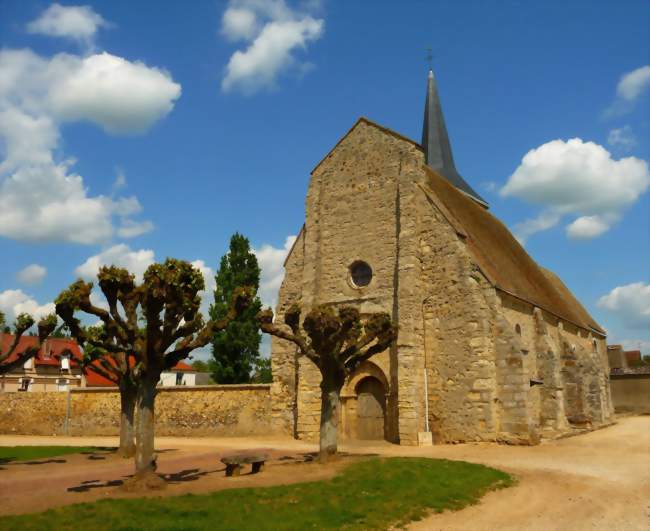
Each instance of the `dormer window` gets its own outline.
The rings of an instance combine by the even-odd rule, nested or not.
[[[61,357],[61,370],[70,370],[70,358],[69,354],[63,354]]]

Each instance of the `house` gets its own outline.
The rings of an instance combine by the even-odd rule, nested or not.
[[[400,329],[395,346],[362,363],[343,385],[339,415],[341,431],[348,438],[380,438],[406,445],[423,442],[496,441],[530,444],[589,427],[605,426],[612,418],[606,334],[558,276],[537,264],[502,222],[491,213],[488,204],[456,169],[433,72],[429,72],[421,143],[365,118],[360,118],[313,169],[307,193],[305,222],[285,262],[285,274],[276,309],[276,320],[283,322],[285,309],[298,302],[305,314],[316,305],[355,306],[362,315],[387,311]],[[311,361],[298,355],[293,343],[272,337],[272,411],[274,428],[302,439],[317,440],[321,404],[319,371]]]
[[[83,371],[79,363],[83,356],[80,347],[74,339],[49,337],[43,344],[37,355],[26,362],[23,366],[0,376],[0,391],[67,391],[72,388],[91,387],[114,387],[114,383],[92,370],[92,365]],[[187,363],[181,361],[173,368],[161,374],[160,385],[166,387],[179,385],[188,386],[197,385],[196,380],[197,371]],[[22,335],[14,353],[6,360],[9,362],[15,359],[28,348],[38,345],[38,337]],[[0,347],[5,353],[14,340],[14,335],[4,333],[0,338]]]
[[[79,362],[82,357],[81,349],[73,339],[49,337],[43,344],[37,354],[22,366],[0,376],[0,391],[66,391],[72,388],[84,387],[86,383]],[[28,348],[38,346],[38,337],[22,335],[14,353],[8,358],[7,362],[14,360]],[[0,336],[0,350],[6,352],[15,339],[14,335],[5,333]]]
[[[161,374],[159,385],[163,387],[180,386],[193,386],[197,385],[196,380],[197,371],[187,363],[180,361],[172,369],[165,371]],[[86,387],[117,387],[114,383],[98,373],[92,371],[92,365],[86,370]]]

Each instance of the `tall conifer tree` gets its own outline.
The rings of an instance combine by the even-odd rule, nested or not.
[[[250,382],[252,371],[258,361],[261,337],[256,316],[261,309],[260,297],[256,296],[249,306],[223,330],[215,334],[212,343],[213,359],[210,364],[215,382],[225,384]],[[227,314],[232,293],[239,286],[250,286],[257,294],[260,278],[260,269],[255,255],[251,252],[249,240],[239,233],[235,233],[231,238],[229,252],[223,256],[216,277],[216,288],[214,294],[214,302],[210,308],[210,319],[220,319]]]

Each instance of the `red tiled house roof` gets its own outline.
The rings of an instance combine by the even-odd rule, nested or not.
[[[77,365],[78,361],[82,359],[82,353],[77,343],[73,339],[67,338],[48,338],[41,347],[39,351],[33,359],[35,366],[59,366],[61,357],[65,353],[71,354],[71,367]],[[17,348],[5,362],[8,363],[14,360],[28,348],[37,346],[38,342],[38,338],[34,336],[22,336],[19,341]],[[0,340],[0,348],[2,352],[7,352],[16,337],[12,334],[3,334]]]

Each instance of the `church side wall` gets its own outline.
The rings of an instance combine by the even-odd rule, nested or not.
[[[527,393],[529,422],[545,437],[551,438],[571,430],[572,426],[579,427],[597,426],[610,422],[613,414],[609,381],[609,365],[605,338],[588,332],[541,309],[535,309],[533,305],[502,292],[498,292],[503,315],[507,320],[511,331],[517,335],[524,353],[523,358],[527,379],[544,383],[528,387]]]

